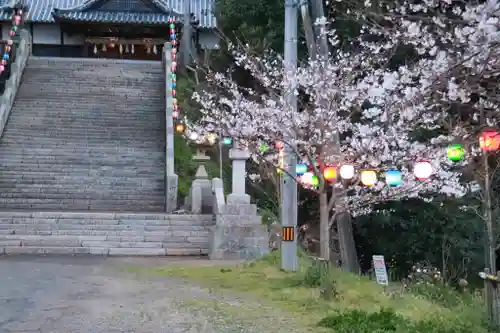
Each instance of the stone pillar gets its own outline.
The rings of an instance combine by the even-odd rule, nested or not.
[[[239,149],[236,147],[231,149],[230,148],[229,156],[232,161],[232,193],[228,195],[227,200],[227,204],[250,204],[250,196],[246,192],[246,162],[250,156],[248,150]]]
[[[191,186],[190,195],[190,204],[192,213],[199,214],[203,213],[208,214],[212,213],[213,200],[212,195],[211,183],[208,178],[208,174],[205,167],[205,163],[210,160],[210,157],[206,155],[206,149],[201,147],[198,148],[195,156],[193,156],[193,160],[199,163],[195,178]]]
[[[170,84],[172,80],[171,76],[172,72],[171,68],[173,56],[172,51],[172,45],[169,43],[165,43],[163,50],[163,65],[165,72],[165,85],[166,92],[165,96],[166,100],[166,139],[166,157],[165,164],[166,168],[165,172],[166,176],[165,181],[165,211],[168,213],[172,213],[177,207],[178,185],[178,176],[175,172],[174,163],[174,128],[172,112],[173,114],[173,104],[172,85]]]

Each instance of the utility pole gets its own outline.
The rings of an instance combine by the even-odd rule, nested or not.
[[[281,269],[289,271],[298,271],[297,243],[297,191],[297,184],[295,178],[291,176],[296,174],[296,169],[295,140],[296,134],[291,127],[290,131],[284,142],[284,170],[282,180],[281,214],[282,236],[282,246]],[[298,24],[298,5],[296,0],[285,0],[284,66],[286,85],[283,90],[285,103],[284,107],[286,112],[290,112],[290,117],[294,117],[297,112],[297,97],[295,93],[296,88],[297,56]],[[287,237],[283,236],[287,233]]]
[[[184,0],[183,7],[183,21],[182,38],[181,43],[182,41],[182,53],[183,67],[185,68],[191,63],[192,45],[191,13],[190,4],[191,0]]]

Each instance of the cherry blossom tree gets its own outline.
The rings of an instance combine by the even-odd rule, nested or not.
[[[250,150],[255,160],[280,166],[279,151],[271,149],[263,153],[260,145],[280,143],[293,150],[299,161],[308,164],[319,181],[317,188],[320,204],[321,256],[329,258],[329,233],[332,217],[337,213],[366,214],[379,202],[419,196],[428,199],[437,194],[460,197],[467,193],[468,185],[462,178],[462,171],[477,152],[473,145],[479,116],[490,126],[496,125],[499,107],[497,81],[500,74],[498,2],[494,0],[474,5],[426,0],[418,4],[401,3],[381,8],[366,2],[362,8],[354,6],[347,12],[361,22],[360,35],[341,44],[335,30],[327,31],[331,47],[328,59],[302,62],[295,73],[284,73],[282,58],[276,55],[261,57],[253,56],[243,49],[233,49],[236,64],[249,72],[257,83],[250,88],[237,83],[229,73],[209,73],[208,80],[211,88],[195,93],[193,98],[201,105],[202,118],[189,130],[198,132],[213,131],[232,137],[234,141]],[[344,164],[353,164],[356,170],[374,169],[380,174],[391,169],[401,170],[403,181],[399,186],[388,186],[382,177],[370,187],[361,185],[357,177],[347,182],[339,180],[329,184],[322,171],[325,166],[339,167]],[[471,150],[469,157],[458,163],[450,162],[446,155],[446,146],[459,141]],[[418,180],[412,171],[415,162],[424,160],[432,163],[433,175],[429,180]],[[299,107],[296,113],[287,106],[282,92],[287,90],[292,81],[298,86],[293,93],[299,97]],[[412,48],[417,55],[408,61],[394,65],[393,58],[402,45]]]

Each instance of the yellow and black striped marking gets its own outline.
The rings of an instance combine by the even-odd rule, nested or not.
[[[283,227],[282,230],[282,237],[283,241],[294,241],[294,236],[295,238],[294,231],[294,227]]]

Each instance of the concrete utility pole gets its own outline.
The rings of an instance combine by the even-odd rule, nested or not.
[[[184,0],[183,13],[183,18],[182,43],[183,67],[187,66],[191,63],[192,45],[192,40],[191,17],[191,13],[190,4],[191,0]]]
[[[282,233],[282,247],[281,268],[288,271],[298,271],[297,243],[297,211],[298,207],[297,192],[297,184],[295,178],[291,176],[296,174],[296,166],[297,160],[294,147],[296,133],[290,132],[289,137],[285,138],[284,153],[284,167],[285,171],[282,178],[281,223],[283,228]],[[285,75],[284,79],[287,80],[287,87],[284,88],[285,112],[290,112],[291,117],[294,117],[297,111],[297,96],[295,95],[296,85],[297,57],[298,23],[298,5],[296,0],[285,0],[285,26],[284,49],[284,63]],[[289,131],[294,131],[291,127]]]

